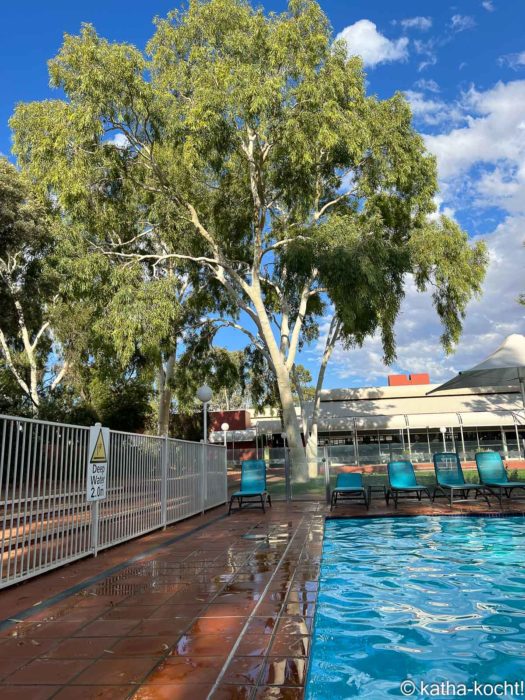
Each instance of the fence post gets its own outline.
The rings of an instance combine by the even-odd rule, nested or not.
[[[161,474],[161,516],[163,529],[165,530],[167,525],[167,486],[168,464],[168,455],[169,451],[168,434],[164,436],[162,457]]]
[[[206,444],[202,440],[200,444],[201,446],[201,494],[202,500],[201,508],[201,512],[203,515],[205,511],[206,501],[207,482],[206,465]]]
[[[224,471],[224,502],[226,503],[228,500],[228,460],[227,447],[224,448],[225,457],[224,464],[225,462]]]
[[[290,458],[289,449],[287,445],[286,438],[284,441],[284,459],[285,481],[285,488],[286,500],[287,502],[291,501],[292,497],[291,479],[290,466]]]
[[[91,544],[93,552],[94,557],[97,557],[98,553],[99,529],[99,501],[92,501],[91,508]]]
[[[323,446],[323,459],[324,473],[325,489],[325,493],[326,503],[330,504],[331,499],[330,476],[330,464],[328,456],[328,448],[326,440]]]

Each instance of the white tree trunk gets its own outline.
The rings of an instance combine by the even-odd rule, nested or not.
[[[258,317],[259,332],[266,346],[268,355],[275,373],[282,409],[282,418],[290,452],[291,476],[296,483],[304,483],[308,481],[308,468],[305,449],[301,435],[301,430],[294,404],[292,378],[292,370],[287,365],[286,360],[277,343],[262,298],[260,287],[255,278],[250,295]]]
[[[307,441],[306,450],[307,458],[310,472],[315,472],[317,475],[318,453],[318,425],[320,412],[321,396],[321,392],[323,385],[326,368],[333,351],[333,349],[339,337],[340,327],[338,320],[334,317],[331,322],[318,375],[313,405],[311,421],[310,434]]]
[[[32,403],[32,411],[35,416],[38,412],[40,401],[38,391],[38,373],[33,351],[27,354],[29,355],[30,369],[30,396]]]
[[[301,434],[301,430],[294,403],[291,378],[290,374],[285,366],[284,362],[281,363],[275,367],[275,371],[282,408],[282,419],[287,437],[287,441],[290,452],[291,475],[292,479],[295,483],[304,483],[308,481],[309,476],[305,450]]]
[[[313,475],[317,476],[318,472],[318,424],[312,422],[310,433],[307,440],[306,451],[309,473],[311,476]]]
[[[159,370],[158,388],[159,396],[158,421],[158,434],[162,436],[168,434],[169,430],[170,413],[172,398],[172,391],[170,385],[171,380],[173,377],[175,367],[176,353],[171,354],[166,363],[161,361],[161,366]]]

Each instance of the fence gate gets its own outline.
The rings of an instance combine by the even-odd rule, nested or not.
[[[168,438],[109,431],[109,462],[105,484],[107,497],[99,501],[87,501],[87,471],[90,428],[0,415],[0,516],[2,528],[0,540],[0,589],[7,586],[172,523],[227,502],[226,454],[224,446],[190,442]]]

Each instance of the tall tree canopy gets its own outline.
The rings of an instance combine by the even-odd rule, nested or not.
[[[431,285],[433,302],[443,325],[443,344],[447,350],[457,341],[468,300],[480,289],[486,262],[482,244],[470,245],[466,234],[446,217],[431,218],[437,186],[435,161],[412,126],[409,104],[400,93],[385,101],[366,94],[361,61],[341,42],[334,43],[326,16],[314,0],[291,0],[285,13],[267,15],[242,0],[190,0],[188,8],[156,21],[156,29],[145,53],[130,45],[107,42],[86,25],[79,36],[66,36],[58,56],[49,63],[52,84],[63,91],[64,99],[20,105],[12,121],[18,160],[53,196],[55,203],[97,254],[116,260],[126,269],[146,264],[160,270],[171,264],[177,276],[192,274],[194,288],[204,288],[216,300],[212,322],[237,328],[264,357],[275,376],[296,479],[307,478],[307,464],[293,394],[297,354],[302,345],[318,338],[321,319],[330,322],[317,385],[310,444],[315,447],[317,414],[324,371],[335,343],[357,344],[379,331],[388,363],[395,357],[394,327],[408,275],[413,276],[420,291]]]

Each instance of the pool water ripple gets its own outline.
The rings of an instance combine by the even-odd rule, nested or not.
[[[487,683],[525,681],[525,518],[422,517],[345,520],[329,520],[326,524],[318,601],[306,697],[310,700],[340,700],[357,697],[378,700],[402,696],[399,683],[408,678],[418,682]]]

